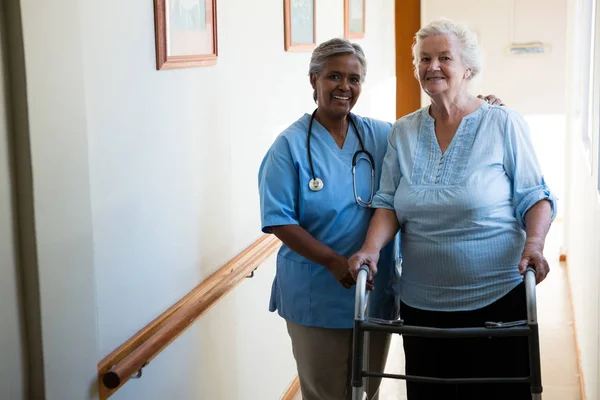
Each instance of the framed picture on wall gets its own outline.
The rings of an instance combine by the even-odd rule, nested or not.
[[[162,70],[216,65],[218,53],[217,28],[217,0],[154,0],[155,12],[155,24],[157,69]]]
[[[351,39],[359,39],[364,38],[365,30],[365,4],[366,0],[344,0],[344,37]]]
[[[311,51],[316,45],[316,0],[284,0],[284,27],[285,51]]]

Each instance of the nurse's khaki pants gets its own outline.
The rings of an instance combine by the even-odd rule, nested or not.
[[[292,342],[293,352],[296,362],[303,400],[344,400],[351,399],[352,392],[351,383],[352,345],[353,329],[333,329],[302,326],[286,320],[289,334]],[[382,372],[385,366],[390,340],[390,335],[382,332],[370,332],[369,351],[369,371]],[[368,399],[377,400],[380,379],[368,378]]]

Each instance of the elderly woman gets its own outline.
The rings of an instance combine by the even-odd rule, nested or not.
[[[381,249],[401,230],[403,267],[399,287],[401,316],[406,324],[441,328],[482,326],[485,321],[509,321],[526,319],[525,292],[522,275],[527,265],[535,265],[538,283],[544,279],[549,270],[543,251],[545,238],[555,212],[555,199],[546,185],[536,159],[526,123],[517,112],[489,104],[469,93],[469,81],[481,71],[482,60],[475,34],[465,27],[448,20],[434,20],[418,32],[413,50],[415,74],[422,88],[430,98],[431,104],[397,121],[391,131],[379,190],[372,203],[376,210],[361,250],[349,259],[350,271],[354,275],[361,264],[369,264],[372,277],[382,265]],[[407,374],[442,378],[520,376],[529,375],[527,338],[475,339],[441,339],[403,337]],[[530,399],[528,384],[441,385],[407,382],[407,391],[409,400]]]

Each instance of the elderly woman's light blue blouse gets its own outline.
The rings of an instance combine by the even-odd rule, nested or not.
[[[527,124],[519,114],[509,109],[484,103],[474,112],[464,117],[447,150],[442,154],[435,135],[434,120],[429,114],[428,106],[398,120],[391,131],[379,189],[373,203],[374,207],[395,210],[401,229],[402,274],[399,285],[400,299],[409,306],[427,310],[448,311],[472,310],[486,306],[501,298],[522,281],[518,268],[525,240],[525,214],[538,200],[547,199],[552,203],[552,219],[555,215],[556,199],[545,183],[529,135]]]

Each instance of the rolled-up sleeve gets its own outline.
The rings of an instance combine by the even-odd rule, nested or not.
[[[265,233],[271,233],[270,226],[289,225],[299,225],[297,208],[298,190],[298,173],[291,155],[288,141],[284,137],[280,136],[275,142],[266,155],[259,170],[259,188],[262,230]]]
[[[393,127],[388,136],[388,143],[386,153],[383,160],[382,171],[379,188],[373,200],[372,205],[373,208],[382,208],[394,210],[394,197],[400,181],[402,174],[400,169],[396,139],[400,131],[400,127],[397,122]]]
[[[547,200],[551,202],[552,220],[556,217],[556,206],[557,200],[555,196],[550,190],[545,181],[534,150],[531,140],[528,125],[520,114],[510,111],[505,126],[504,157],[504,168],[512,183],[512,197],[517,219],[519,220],[521,227],[525,229],[525,215],[530,208],[541,200]]]

